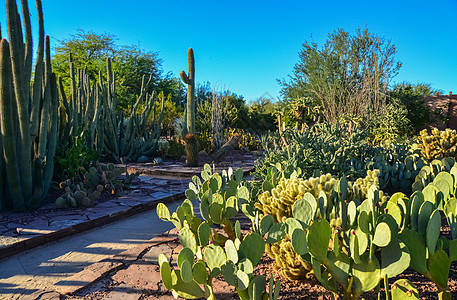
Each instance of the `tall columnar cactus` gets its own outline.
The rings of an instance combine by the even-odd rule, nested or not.
[[[181,80],[188,86],[187,93],[187,104],[186,108],[187,118],[186,116],[187,133],[195,134],[195,61],[192,47],[190,48],[188,50],[188,76],[183,69],[180,73]]]
[[[87,136],[86,145],[91,149],[95,148],[101,152],[99,144],[95,142],[96,136],[101,134],[99,127],[98,122],[101,117],[101,97],[99,89],[96,85],[91,86],[90,79],[87,71],[87,67],[83,70],[79,70],[75,71],[71,52],[69,57],[70,67],[71,93],[68,101],[61,78],[59,78],[59,87],[63,105],[61,108],[59,132],[59,141],[61,146],[66,147],[72,138],[81,130],[88,132]]]
[[[187,165],[190,166],[194,166],[198,165],[198,142],[195,134],[195,61],[193,51],[191,47],[188,50],[188,73],[187,75],[183,69],[180,73],[181,80],[187,85],[187,95],[186,118],[186,132],[184,140],[185,140],[186,149]]]
[[[5,166],[0,172],[6,168],[7,182],[0,191],[0,208],[22,210],[32,207],[46,195],[49,189],[53,171],[54,157],[57,143],[58,99],[57,86],[55,77],[51,70],[49,36],[45,41],[41,1],[36,0],[39,26],[38,49],[34,74],[33,87],[31,83],[32,65],[32,39],[30,17],[27,0],[21,0],[24,34],[22,30],[21,20],[15,0],[6,0],[6,8],[9,42],[5,39],[1,39],[0,50],[0,101],[2,142],[3,162]]]

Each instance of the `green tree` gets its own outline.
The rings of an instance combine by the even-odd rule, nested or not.
[[[116,44],[116,37],[110,33],[97,34],[92,31],[87,32],[81,29],[78,29],[76,34],[72,35],[67,40],[60,40],[58,46],[55,47],[53,52],[52,63],[53,70],[56,74],[56,76],[61,77],[65,85],[69,87],[70,83],[69,60],[70,53],[72,54],[74,63],[76,69],[82,69],[87,67],[88,73],[92,80],[96,80],[98,77],[100,69],[103,71],[106,67],[106,58],[109,57],[114,58],[118,51],[118,47]],[[106,71],[101,73],[105,76]]]
[[[276,116],[277,105],[269,98],[263,98],[262,97],[250,102],[248,105],[248,109],[249,129],[258,135],[260,135],[269,130],[276,130]]]
[[[158,54],[155,52],[147,52],[135,46],[122,46],[117,51],[114,58],[113,70],[115,71],[118,81],[117,94],[119,101],[119,105],[124,108],[134,103],[141,90],[142,76],[152,76],[152,83],[149,88],[148,93],[158,89],[158,84],[161,79],[161,66],[162,60],[158,58]]]
[[[354,36],[341,29],[329,34],[328,39],[320,49],[315,42],[305,42],[299,54],[300,61],[294,66],[294,70],[289,82],[281,81],[282,89],[282,95],[286,102],[300,98],[310,98],[316,106],[321,106],[322,115],[330,122],[334,123],[338,122],[341,116],[357,119],[369,119],[373,112],[379,113],[384,107],[390,80],[396,75],[401,65],[394,58],[397,48],[389,41],[382,37],[372,34],[366,28],[363,30],[359,29]]]
[[[403,83],[396,84],[389,93],[390,98],[392,102],[395,102],[402,106],[407,112],[406,117],[410,120],[411,124],[417,133],[421,128],[424,125],[429,121],[429,108],[425,101],[425,96],[429,96],[436,93],[436,90],[432,88],[430,84],[421,83],[414,85],[410,83],[406,82],[401,82]]]
[[[116,44],[117,38],[113,35],[108,33],[98,34],[92,31],[86,31],[79,29],[76,34],[72,35],[66,40],[59,41],[59,45],[55,47],[52,62],[56,75],[62,78],[67,94],[69,91],[70,80],[69,71],[69,55],[72,54],[76,69],[87,68],[89,76],[94,83],[97,80],[100,72],[105,78],[106,58],[111,57],[113,61],[113,69],[116,74],[117,86],[118,108],[126,110],[135,101],[141,90],[142,76],[152,76],[152,83],[149,88],[148,92],[155,90],[158,94],[161,90],[166,95],[172,94],[172,99],[178,104],[182,101],[184,90],[183,85],[169,74],[162,76],[162,61],[158,56],[158,52],[146,51],[135,46],[124,46]]]

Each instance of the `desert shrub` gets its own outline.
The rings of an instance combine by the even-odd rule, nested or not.
[[[429,116],[430,112],[428,107],[423,97],[434,94],[435,90],[431,88],[429,84],[422,83],[415,85],[405,82],[395,85],[389,93],[390,98],[394,100],[404,107],[407,113],[406,117],[410,120],[412,126],[414,131],[416,132],[430,120]]]
[[[282,81],[282,94],[286,100],[292,99],[309,98],[314,105],[321,106],[323,115],[328,122],[336,124],[340,115],[350,115],[362,118],[364,120],[369,117],[372,111],[378,114],[386,103],[386,93],[389,86],[389,81],[395,76],[401,65],[395,61],[396,48],[391,42],[383,37],[370,33],[367,28],[363,29],[359,28],[356,33],[352,35],[344,30],[340,29],[330,33],[324,45],[320,48],[316,43],[306,41],[299,53],[299,62],[294,66],[294,70],[289,82]]]
[[[166,157],[173,159],[177,159],[180,160],[184,155],[185,157],[185,147],[183,143],[180,139],[173,139],[168,141],[169,145],[168,150],[166,153]]]
[[[410,120],[408,117],[408,112],[405,107],[398,103],[388,103],[380,114],[374,114],[374,116],[366,127],[370,134],[368,138],[369,141],[374,144],[382,144],[386,142],[397,142],[405,140],[413,130]]]
[[[68,179],[77,180],[82,174],[91,167],[93,163],[99,159],[100,157],[97,151],[89,148],[86,144],[86,140],[87,132],[79,130],[79,134],[74,136],[69,146],[58,148],[55,158],[56,163],[55,168],[55,174],[54,176],[56,180],[61,181]]]
[[[269,167],[275,166],[287,175],[291,174],[295,169],[300,168],[304,177],[310,177],[317,173],[329,173],[335,176],[347,176],[352,179],[356,177],[365,176],[366,171],[362,167],[365,163],[366,158],[373,157],[379,152],[379,149],[368,144],[366,140],[367,134],[361,130],[357,130],[351,134],[345,128],[325,123],[321,123],[311,128],[307,128],[302,132],[296,130],[288,129],[282,135],[274,132],[263,146],[265,150],[265,157],[258,160],[256,166],[256,176],[260,178],[265,178]]]

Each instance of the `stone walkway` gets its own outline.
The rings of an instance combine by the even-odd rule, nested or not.
[[[35,248],[0,261],[0,299],[43,299],[42,295],[46,294],[47,299],[59,299],[61,295],[70,294],[82,289],[98,279],[108,272],[118,269],[132,261],[136,260],[146,250],[156,244],[164,243],[171,240],[163,237],[154,238],[171,229],[173,224],[159,220],[154,211],[149,211],[112,224]],[[168,204],[171,210],[175,210],[180,203],[179,201]]]
[[[123,193],[117,198],[108,198],[103,201],[96,202],[93,206],[85,208],[57,208],[53,202],[41,207],[37,210],[29,213],[3,213],[0,217],[0,259],[4,258],[21,251],[36,246],[67,236],[113,222],[152,208],[156,200],[172,196],[177,197],[187,189],[190,179],[159,179],[146,176],[141,176],[132,183],[131,190]]]

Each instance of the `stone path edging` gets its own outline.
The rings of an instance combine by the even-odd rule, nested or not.
[[[159,199],[155,199],[145,203],[141,203],[121,211],[90,220],[65,228],[49,233],[37,236],[0,248],[0,260],[4,259],[11,256],[19,253],[50,242],[56,241],[62,238],[66,237],[99,227],[131,216],[143,212],[154,209],[159,202],[168,203],[185,199],[184,191],[180,193],[175,194]]]

